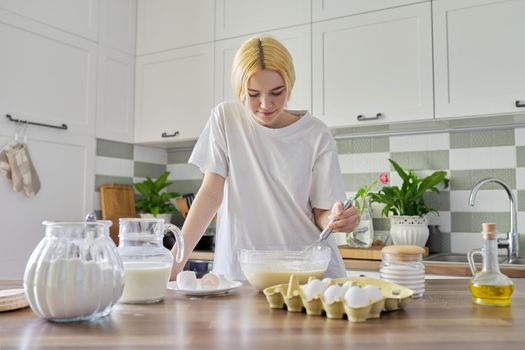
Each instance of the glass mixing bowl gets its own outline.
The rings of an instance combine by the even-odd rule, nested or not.
[[[270,250],[254,250],[244,249],[240,250],[238,255],[241,268],[246,278],[251,285],[261,291],[266,288],[274,285],[288,283],[291,275],[295,275],[298,279],[299,283],[306,283],[309,277],[322,278],[327,268],[331,258],[331,249],[327,246],[322,248],[306,251]]]

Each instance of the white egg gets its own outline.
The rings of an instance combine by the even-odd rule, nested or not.
[[[326,289],[326,285],[319,280],[318,279],[314,279],[310,281],[303,287],[303,290],[306,300],[312,300],[314,297],[323,295],[324,290]]]
[[[365,306],[369,304],[369,298],[367,292],[365,291],[361,288],[357,286],[351,286],[347,291],[344,296],[344,299],[347,306],[357,308]]]
[[[335,284],[330,286],[324,291],[324,300],[327,304],[331,304],[338,298],[342,299],[345,293],[344,289],[339,284]]]
[[[220,280],[218,276],[213,273],[207,273],[200,279],[201,283],[201,286],[203,290],[214,290],[218,289],[220,284]]]
[[[363,287],[363,289],[367,294],[371,302],[375,302],[384,298],[383,294],[379,288],[373,285],[367,285]]]
[[[182,290],[194,290],[198,289],[198,284],[196,275],[194,271],[183,271],[178,274],[176,279],[177,283],[177,287]]]
[[[342,289],[343,288],[345,292],[351,287],[353,286],[353,282],[352,281],[348,281],[346,282],[342,285]]]
[[[327,278],[322,279],[322,283],[326,285],[324,286],[329,286],[331,284],[332,280],[332,279],[327,277]]]

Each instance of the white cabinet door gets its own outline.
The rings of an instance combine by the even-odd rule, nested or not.
[[[99,2],[99,0],[77,0],[73,1],[67,0],[0,0],[0,8],[58,29],[87,38],[94,41],[98,41]]]
[[[251,34],[287,27],[310,23],[311,19],[311,2],[303,0],[266,0],[262,2],[259,0],[216,0],[216,28],[215,39],[222,39]]]
[[[135,44],[136,38],[137,4],[137,0],[100,0],[100,34],[99,43],[129,54],[135,55],[136,49]]]
[[[374,11],[409,4],[419,2],[422,0],[376,0],[372,1],[368,0],[312,0],[312,17],[313,21],[318,21],[338,17]]]
[[[0,57],[0,115],[3,119],[5,114],[11,114],[14,118],[55,125],[68,124],[68,132],[89,135],[95,135],[96,78],[97,74],[97,45],[93,42],[18,16],[0,9],[0,46],[2,50]]]
[[[210,115],[210,111],[214,104],[214,73],[213,44],[212,43],[138,57],[136,62],[135,141],[140,143],[155,142],[165,142],[195,139],[199,136]]]
[[[332,127],[379,124],[411,120],[433,119],[432,45],[431,40],[431,12],[430,3],[423,3],[315,23],[314,22],[312,43],[313,57],[313,113]]]
[[[122,53],[104,46],[99,45],[99,54],[98,89],[96,128],[96,137],[116,141],[131,143],[134,141],[134,86],[135,64],[135,56]]]
[[[273,31],[265,34],[270,34],[282,42],[289,51],[293,59],[296,76],[296,80],[288,106],[291,109],[306,109],[311,110],[311,43],[310,39],[311,25],[305,25],[296,27]],[[231,83],[231,72],[234,56],[237,50],[243,42],[249,38],[249,36],[232,39],[217,41],[215,47],[215,102],[228,101],[236,100],[234,99]]]
[[[21,279],[28,258],[37,244],[44,236],[44,228],[41,224],[43,220],[81,220],[88,211],[92,210],[93,204],[94,178],[95,141],[93,137],[73,134],[68,131],[48,129],[30,126],[28,130],[28,148],[41,183],[41,190],[35,197],[29,198],[23,194],[12,190],[10,181],[0,175],[0,208],[2,224],[0,239],[0,279]],[[13,138],[15,127],[2,120],[0,124],[0,146],[4,145]]]
[[[436,118],[442,118],[479,115],[525,112],[525,48],[523,44],[525,36],[525,1],[521,0],[498,1],[494,0],[441,0],[433,2],[434,30],[435,97],[436,111]]]
[[[137,33],[137,55],[141,55],[168,50],[181,47],[214,41],[214,27],[215,5],[214,0],[138,0],[138,6],[137,23],[138,28]]]

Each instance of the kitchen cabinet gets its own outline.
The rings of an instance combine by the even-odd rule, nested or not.
[[[138,0],[137,27],[137,55],[143,55],[182,47],[210,42],[214,41],[214,36],[215,0]]]
[[[199,136],[210,115],[211,109],[214,105],[214,68],[213,42],[149,55],[139,56],[136,63],[135,135],[135,141],[140,143],[178,141],[195,139]]]
[[[216,26],[215,39],[222,39],[253,34],[276,29],[310,23],[311,19],[311,2],[302,0],[289,0],[285,1],[277,0],[267,0],[263,2],[256,0],[216,0]]]
[[[85,0],[67,1],[45,0],[33,1],[35,0],[0,0],[0,9],[4,9],[12,13],[69,33],[77,35],[94,41],[98,41],[99,8],[99,0]]]
[[[136,51],[136,34],[137,12],[137,0],[100,0],[100,15],[99,44],[113,48],[127,54],[134,56]]]
[[[134,139],[134,89],[135,59],[134,55],[125,54],[100,44],[98,53],[99,55],[99,64],[97,84],[98,86],[97,97],[96,137],[104,139],[129,143],[133,143]]]
[[[135,58],[136,16],[137,0],[100,0],[100,33],[98,51],[97,92],[96,137],[120,142],[133,143],[134,139],[134,92]]]
[[[525,112],[525,48],[522,44],[525,33],[525,1],[519,0],[499,1],[493,0],[441,0],[433,2],[434,42],[435,94],[435,110],[436,118],[448,118],[469,116],[520,113]]]
[[[92,41],[26,18],[9,11],[0,9],[0,45],[3,53],[0,58],[0,116],[4,119],[4,114],[11,114],[13,118],[55,125],[67,124],[69,133],[95,136],[95,130],[97,51],[97,44]],[[36,9],[41,6],[32,1]],[[84,2],[79,2],[78,6],[82,6]]]
[[[399,6],[420,2],[422,0],[377,0],[373,1],[365,0],[312,0],[312,21],[319,21],[344,16],[352,15],[379,10]]]
[[[95,149],[95,140],[92,136],[74,134],[67,130],[52,129],[33,126],[29,126],[27,130],[29,152],[41,183],[40,192],[34,197],[29,198],[22,193],[14,192],[11,187],[11,182],[4,177],[0,175],[0,207],[2,226],[0,237],[0,278],[9,279],[21,279],[29,256],[38,243],[44,236],[44,228],[41,221],[48,220],[82,220],[87,212],[93,207]],[[12,140],[15,134],[15,126],[1,120],[0,125],[0,142],[1,146]]]
[[[394,123],[405,121],[433,119],[432,41],[431,32],[431,4],[427,2],[336,19],[313,23],[312,45],[313,81],[313,114],[322,119],[331,127]]]
[[[265,33],[273,36],[279,40],[286,46],[293,58],[296,76],[296,80],[288,106],[291,109],[306,109],[311,110],[311,43],[310,39],[311,27],[309,24],[295,27],[283,29]],[[251,36],[245,36],[237,38],[217,41],[215,45],[215,103],[227,100],[232,101],[236,99],[233,95],[231,83],[231,73],[234,56],[241,44]]]

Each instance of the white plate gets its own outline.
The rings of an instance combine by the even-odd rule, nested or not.
[[[200,296],[217,295],[226,293],[239,287],[243,284],[238,281],[229,281],[229,284],[225,287],[217,289],[211,290],[201,290],[203,289],[191,290],[179,289],[176,281],[172,281],[168,283],[167,288],[175,291],[180,294],[191,296]]]

